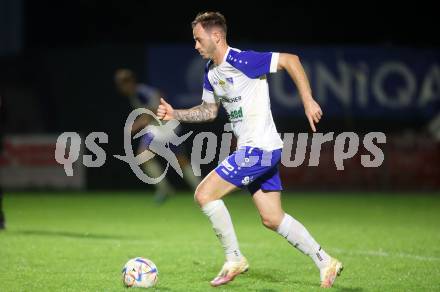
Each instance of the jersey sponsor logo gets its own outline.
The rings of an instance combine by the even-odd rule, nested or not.
[[[239,108],[228,113],[229,120],[232,121],[237,120],[243,118],[243,114],[242,107],[239,107]]]
[[[223,102],[229,103],[233,103],[241,101],[241,96],[233,97],[234,98],[229,98],[222,96],[224,97],[220,97],[220,100]]]

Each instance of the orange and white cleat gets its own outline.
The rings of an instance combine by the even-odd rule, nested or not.
[[[242,257],[240,261],[236,262],[229,261],[225,262],[221,270],[217,276],[210,282],[211,286],[215,287],[226,284],[233,280],[236,276],[247,271],[248,271],[249,265],[245,257]]]
[[[334,258],[332,258],[330,263],[327,267],[320,270],[321,283],[321,287],[324,288],[328,288],[332,287],[336,279],[336,277],[340,275],[343,269],[343,266],[341,262]]]

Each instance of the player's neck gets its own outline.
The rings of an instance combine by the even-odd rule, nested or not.
[[[212,60],[213,61],[215,65],[219,65],[223,62],[224,58],[229,46],[225,43],[224,45],[219,45],[217,48],[216,52],[213,57]]]

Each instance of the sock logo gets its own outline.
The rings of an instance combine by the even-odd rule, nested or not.
[[[319,252],[317,252],[316,255],[320,262],[321,261],[323,260]]]

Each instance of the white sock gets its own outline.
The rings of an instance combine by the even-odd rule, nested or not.
[[[188,184],[194,189],[196,189],[200,182],[200,178],[199,178],[195,176],[191,166],[192,165],[188,164],[183,166],[183,177]]]
[[[151,177],[155,178],[160,176],[163,172],[163,170],[160,164],[155,160],[152,159],[142,165],[143,170]],[[159,183],[155,184],[156,189],[160,192],[167,194],[171,193],[173,190],[172,186],[169,183],[165,176]]]
[[[320,246],[313,238],[304,226],[299,222],[289,215],[285,214],[283,219],[280,225],[276,231],[285,238],[286,238],[288,242],[305,254],[311,257],[314,262],[319,269],[321,269],[329,265],[331,258]]]
[[[242,256],[240,252],[237,239],[232,223],[230,215],[227,209],[222,200],[216,200],[208,203],[202,207],[203,212],[208,216],[212,224],[214,230],[224,249],[227,262],[228,261],[240,261]]]

